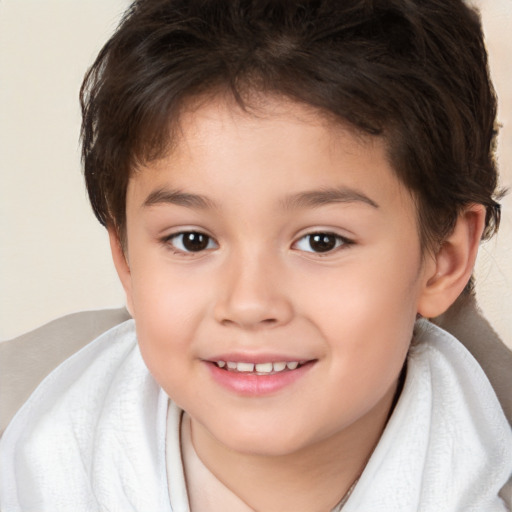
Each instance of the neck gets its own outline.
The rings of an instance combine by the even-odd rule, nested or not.
[[[198,456],[209,470],[227,487],[255,511],[280,512],[284,510],[293,510],[297,512],[329,512],[339,503],[361,474],[383,431],[391,410],[396,389],[396,384],[385,396],[376,407],[352,424],[334,434],[294,452],[283,455],[273,456],[244,453],[232,450],[219,442],[200,424],[191,419],[192,441]]]

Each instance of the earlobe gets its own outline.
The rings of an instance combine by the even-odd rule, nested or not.
[[[428,318],[433,318],[445,312],[455,301],[465,288],[472,274],[485,222],[486,211],[484,205],[470,205],[460,214],[452,232],[444,241],[428,267],[428,273],[424,276],[425,282],[418,305],[418,314]]]
[[[131,273],[129,263],[127,257],[126,252],[123,248],[117,232],[113,227],[109,227],[108,230],[110,244],[113,261],[118,275],[125,292],[126,298],[126,306],[131,316],[134,317],[132,298]]]

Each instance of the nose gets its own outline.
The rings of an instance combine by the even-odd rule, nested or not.
[[[293,310],[292,303],[286,292],[286,286],[278,266],[268,258],[252,256],[225,263],[225,269],[219,277],[219,292],[214,311],[215,319],[224,326],[237,326],[244,329],[257,329],[274,327],[287,324],[293,316]]]

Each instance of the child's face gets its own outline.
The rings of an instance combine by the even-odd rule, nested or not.
[[[212,101],[183,115],[179,143],[171,155],[133,174],[127,193],[127,269],[123,278],[131,311],[135,318],[141,352],[150,371],[174,401],[191,415],[193,423],[222,445],[238,451],[271,455],[292,453],[344,434],[349,428],[363,428],[386,417],[407,352],[418,307],[428,279],[429,264],[423,264],[414,201],[392,172],[382,140],[360,138],[348,129],[330,124],[315,112],[300,105],[269,99],[267,105],[255,115],[243,113],[227,101]],[[298,368],[282,370],[283,363],[298,364]],[[248,363],[232,371],[230,363]]]

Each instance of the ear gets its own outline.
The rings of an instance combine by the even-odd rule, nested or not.
[[[133,311],[132,294],[132,284],[130,267],[126,255],[125,251],[123,248],[116,229],[109,226],[108,231],[111,251],[115,267],[125,292],[126,298],[126,306],[131,316],[134,317]]]
[[[484,206],[475,204],[467,207],[459,216],[452,232],[443,242],[437,254],[433,255],[426,264],[425,284],[418,305],[418,313],[427,318],[433,318],[445,312],[455,301],[465,288],[472,274],[480,242],[485,224],[486,210]]]

